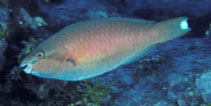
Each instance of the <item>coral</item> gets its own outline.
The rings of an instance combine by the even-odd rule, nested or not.
[[[1,28],[0,29],[0,36],[4,39],[6,39],[8,36],[8,28],[7,24],[3,23],[0,23]]]
[[[31,52],[39,42],[34,38],[32,37],[30,37],[28,41],[29,42],[25,41],[21,42],[25,45],[25,48],[21,50],[21,52],[17,55],[18,61],[19,62],[20,62],[22,58]]]
[[[49,0],[42,0],[47,3],[51,1]]]
[[[34,21],[36,22],[39,27],[46,26],[47,26],[47,24],[43,19],[42,17],[36,16],[38,17],[34,17]]]
[[[0,17],[1,15],[0,20],[0,37],[2,37],[4,39],[8,38],[8,22],[9,18],[8,11],[6,8],[0,7]]]
[[[203,73],[200,77],[196,79],[196,84],[195,82],[198,91],[203,95],[203,98],[206,103],[210,103],[211,101],[211,88],[210,90],[211,86],[211,76],[210,78],[211,74],[211,69],[209,69],[208,68],[207,73]]]
[[[20,26],[21,27],[24,29],[30,28],[31,29],[34,31],[39,30],[37,29],[43,26],[47,26],[47,24],[42,17],[39,16],[33,17],[23,8],[20,8],[19,15],[17,18],[17,20],[16,20]]]
[[[77,102],[69,104],[68,106],[80,106],[78,105],[86,106],[84,105],[89,106],[100,106],[101,103],[103,99],[108,98],[110,98],[111,92],[110,88],[102,85],[99,81],[95,82],[88,81],[84,81],[80,83],[77,87],[76,92],[82,95],[79,96],[81,96],[80,98]]]
[[[31,75],[27,75],[19,68],[17,68],[21,58],[31,52],[34,47],[38,44],[40,40],[45,39],[65,26],[76,22],[93,18],[110,17],[128,17],[158,20],[185,15],[190,17],[190,23],[200,16],[200,20],[207,24],[211,17],[203,16],[211,12],[210,0],[197,0],[189,2],[188,0],[178,0],[174,1],[166,0],[160,0],[156,1],[150,0],[98,0],[38,0],[0,0],[0,87],[0,106],[7,106],[13,105],[24,106],[68,106],[85,106],[89,105],[96,106],[102,105],[109,106],[130,106],[151,105],[185,106],[211,106],[210,100],[210,76],[211,62],[210,54],[211,40],[209,39],[211,35],[211,23],[205,34],[208,37],[204,37],[204,29],[200,27],[201,23],[193,24],[196,28],[191,30],[194,32],[187,34],[191,36],[181,38],[173,41],[168,42],[156,48],[157,52],[149,54],[141,60],[131,64],[125,65],[113,71],[101,76],[88,81],[76,82],[57,81],[35,77]],[[194,33],[197,30],[203,31],[202,35]],[[116,82],[115,86],[111,86],[112,81]],[[195,38],[192,36],[201,36],[204,38]]]
[[[0,5],[5,7],[8,8],[10,0],[0,0]]]
[[[163,64],[167,61],[166,58],[167,55],[165,54],[161,54],[163,55],[156,55],[150,58],[143,59],[139,60],[137,65],[133,66],[136,70],[136,73],[134,74],[136,78],[137,77],[138,78],[144,76],[148,73],[148,74],[154,71],[158,70],[159,66]],[[149,65],[150,63],[150,67]]]
[[[207,103],[209,104],[200,104],[200,106],[211,106],[211,103]]]
[[[211,37],[211,24],[210,22],[208,30],[205,32],[205,34],[207,37]]]
[[[9,20],[8,12],[7,8],[1,7],[0,5],[0,70],[1,70],[5,61],[4,52],[5,51],[7,47],[7,43],[6,40],[9,36],[8,35],[8,18]],[[0,2],[1,3],[5,4],[4,3],[4,0]]]
[[[0,38],[0,70],[2,70],[3,65],[5,61],[5,58],[3,54],[7,47],[7,42],[6,41],[1,39],[1,36]]]

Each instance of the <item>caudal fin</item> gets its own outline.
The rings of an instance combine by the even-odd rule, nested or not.
[[[174,39],[183,35],[191,30],[188,25],[188,21],[187,23],[188,18],[186,17],[177,17],[179,18],[175,18],[159,22],[154,25],[154,29],[153,29],[156,33],[157,38],[158,36],[158,42],[163,42],[168,41]]]

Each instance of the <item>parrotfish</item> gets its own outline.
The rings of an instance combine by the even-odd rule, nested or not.
[[[149,51],[154,45],[174,39],[183,35],[191,30],[188,26],[187,17],[180,17],[158,22],[154,21],[125,18],[105,18],[82,21],[68,26],[51,36],[38,45],[30,54],[23,59],[21,63],[21,67],[24,67],[23,71],[28,74],[31,74],[43,78],[48,78],[61,80],[76,81],[82,80],[98,76],[115,69],[122,65],[127,64],[134,61],[138,59]]]

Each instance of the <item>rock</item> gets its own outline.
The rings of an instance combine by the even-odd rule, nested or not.
[[[8,36],[8,18],[9,20],[8,16],[8,12],[6,8],[5,10],[5,8],[0,6],[0,71],[2,70],[3,66],[5,60],[4,53],[7,47],[7,42],[5,40]]]
[[[88,0],[90,1],[84,0],[62,0],[61,2],[57,3],[47,3],[42,1],[44,0],[36,0],[37,3],[40,11],[42,13],[49,17],[48,21],[49,27],[53,27],[55,31],[55,27],[58,27],[58,25],[61,25],[59,29],[60,29],[65,26],[78,21],[83,20],[98,18],[113,17],[115,17],[120,16],[117,11],[118,11],[117,7],[116,7],[108,2],[109,1],[104,1]]]
[[[210,22],[209,27],[206,31],[205,34],[207,37],[211,37],[211,24]]]
[[[6,22],[6,20],[7,22],[9,18],[8,13],[8,9],[4,8],[5,7],[0,6],[0,18],[1,24]]]
[[[152,105],[154,106],[175,106],[172,104],[167,102],[167,101],[162,100],[154,104]],[[181,105],[180,104],[180,106],[181,106]],[[183,104],[183,106],[184,106],[184,105]]]
[[[211,6],[210,8],[211,2],[208,0],[197,0],[193,1],[187,0],[178,0],[174,1],[170,0],[155,0],[157,1],[151,0],[125,0],[126,8],[124,9],[130,9],[126,11],[128,11],[128,14],[131,14],[144,17],[148,17],[154,18],[158,16],[161,18],[162,17],[173,15],[174,16],[184,15],[184,13],[188,13],[185,15],[196,16],[201,16],[205,14],[209,14],[211,11]],[[116,0],[119,1],[121,0]],[[149,12],[146,12],[147,11]]]
[[[62,0],[58,1],[54,0],[28,0],[36,4],[29,9],[27,2],[18,2],[23,5],[18,7],[10,6],[15,8],[11,14],[11,25],[15,24],[14,29],[21,32],[17,33],[15,31],[14,35],[18,36],[18,40],[12,37],[8,40],[9,46],[6,53],[5,52],[7,45],[6,41],[0,36],[0,71],[5,61],[12,64],[4,67],[5,73],[1,70],[0,79],[0,105],[35,106],[33,105],[43,106],[54,105],[63,106],[83,100],[83,102],[90,98],[84,98],[82,92],[76,91],[82,87],[82,91],[90,93],[90,89],[93,92],[93,84],[88,87],[88,91],[83,89],[84,85],[83,81],[79,82],[63,81],[41,78],[24,73],[18,66],[17,58],[15,57],[21,50],[19,49],[24,47],[19,45],[20,43],[32,36],[39,39],[43,38],[43,35],[47,37],[46,32],[33,33],[40,29],[42,31],[45,27],[51,33],[53,33],[65,26],[78,21],[96,18],[109,17],[136,17],[150,19],[161,19],[183,15],[187,15],[196,17],[207,13],[211,11],[208,0],[194,0],[196,1],[180,0],[173,1],[167,0],[98,0]],[[204,102],[209,103],[211,99],[210,90],[211,86],[210,83],[211,53],[210,49],[211,45],[211,40],[207,37],[205,38],[183,38],[171,41],[158,45],[155,50],[143,57],[143,61],[140,61],[122,66],[115,70],[100,76],[90,79],[93,82],[98,82],[103,85],[110,88],[112,94],[109,98],[102,100],[105,106],[115,105],[118,106],[174,106],[199,106]],[[0,7],[0,22],[1,26],[7,26],[8,15],[5,9]],[[105,93],[102,91],[95,91],[100,94]],[[208,29],[207,36],[209,36],[211,31]],[[6,61],[4,57],[4,53],[8,57]],[[25,27],[32,30],[26,30],[23,27]],[[3,34],[8,31],[2,30]],[[199,31],[201,28],[196,25]],[[3,29],[7,29],[9,27],[3,27]],[[19,21],[18,25],[14,23]],[[18,28],[22,26],[21,31]],[[20,13],[16,12],[20,9]]]
[[[177,102],[178,106],[187,106],[184,100],[180,99],[178,99]]]
[[[35,31],[39,28],[37,27],[41,27],[40,26],[39,22],[37,25],[36,20],[38,20],[36,16],[35,19],[23,8],[20,8],[19,16],[17,18],[18,24],[25,29],[28,27],[34,31]],[[39,17],[39,21],[41,19],[43,19]]]
[[[196,84],[195,82],[196,85],[196,89],[197,87],[198,92],[200,92],[203,98],[206,103],[211,103],[211,69],[210,69],[208,70],[207,71],[207,72],[202,74],[199,78],[196,79]]]
[[[3,68],[4,62],[5,62],[4,51],[5,51],[7,47],[7,43],[4,39],[3,41],[0,37],[0,72]]]
[[[0,37],[0,51],[1,49],[0,53],[3,54],[7,47],[7,43],[4,39],[3,41]]]

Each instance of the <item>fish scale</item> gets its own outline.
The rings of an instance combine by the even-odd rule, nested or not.
[[[34,51],[23,59],[20,66],[26,66],[24,72],[40,77],[45,78],[49,78],[63,80],[75,81],[82,80],[98,76],[115,69],[120,66],[134,61],[138,59],[149,51],[156,44],[171,40],[181,36],[191,30],[188,26],[187,19],[186,17],[177,17],[179,18],[170,19],[165,21],[157,22],[153,21],[143,20],[124,18],[106,18],[91,20],[83,21],[66,27],[60,31],[50,37],[37,46]],[[41,59],[37,58],[37,53],[45,54]]]

